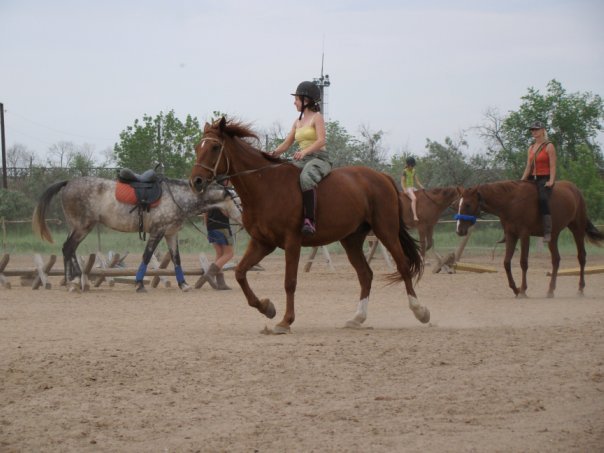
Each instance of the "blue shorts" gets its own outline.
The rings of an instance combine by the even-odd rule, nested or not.
[[[208,232],[208,236],[209,243],[213,244],[222,245],[233,245],[233,239],[232,234],[229,227],[224,229],[210,230]]]

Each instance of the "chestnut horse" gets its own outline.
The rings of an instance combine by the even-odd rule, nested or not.
[[[417,229],[419,235],[419,239],[422,257],[425,257],[426,252],[433,247],[433,235],[434,227],[438,221],[443,212],[455,202],[459,197],[460,187],[450,186],[450,187],[426,189],[422,189],[415,192],[417,200],[417,210],[419,221],[414,223],[411,208],[411,200],[402,192],[399,194],[404,206],[403,217],[406,225]]]
[[[271,319],[277,314],[273,303],[267,299],[259,300],[249,286],[246,276],[247,271],[278,247],[285,251],[285,275],[286,309],[283,318],[274,328],[274,333],[288,333],[295,318],[294,301],[301,247],[325,245],[339,240],[357,274],[361,288],[360,299],[355,316],[347,325],[356,328],[365,321],[373,273],[363,254],[363,242],[371,229],[392,255],[396,263],[398,272],[390,276],[391,281],[404,281],[410,307],[418,320],[426,324],[430,318],[429,310],[419,303],[411,280],[421,277],[423,265],[416,242],[407,231],[402,219],[402,207],[394,181],[388,176],[365,167],[335,168],[320,184],[317,191],[316,232],[313,236],[302,236],[300,231],[302,224],[302,195],[299,183],[300,170],[292,164],[278,158],[273,158],[250,145],[244,138],[257,138],[246,125],[223,118],[205,126],[203,139],[196,147],[196,161],[190,179],[192,190],[202,193],[210,182],[229,177],[240,197],[243,208],[243,224],[251,237],[246,251],[235,271],[236,278],[242,289],[249,305]]]
[[[477,186],[462,190],[457,219],[457,232],[461,237],[467,234],[468,227],[476,221],[476,217],[483,211],[498,216],[504,229],[506,248],[504,266],[510,287],[517,297],[526,297],[528,260],[530,236],[543,236],[542,218],[538,211],[538,195],[535,181],[501,181]],[[552,262],[551,279],[547,296],[553,298],[560,259],[557,243],[559,234],[567,226],[572,233],[577,247],[580,269],[579,294],[583,294],[585,285],[584,270],[586,260],[585,241],[586,235],[589,242],[600,245],[604,238],[604,234],[596,229],[592,222],[587,218],[585,201],[580,191],[573,183],[566,181],[555,182],[550,201],[550,209],[552,217],[552,226],[551,239],[548,244]],[[520,263],[522,271],[522,280],[521,287],[517,288],[511,272],[511,261],[518,239],[522,242]]]

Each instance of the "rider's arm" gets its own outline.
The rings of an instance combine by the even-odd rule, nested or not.
[[[553,144],[549,143],[547,146],[545,151],[547,152],[549,158],[550,176],[548,183],[549,186],[553,186],[556,176],[556,168],[557,156],[555,148]]]
[[[290,131],[285,139],[271,154],[276,157],[280,156],[282,154],[286,151],[293,145],[295,138],[295,122]]]

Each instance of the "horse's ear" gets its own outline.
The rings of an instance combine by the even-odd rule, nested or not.
[[[464,189],[463,186],[458,186],[456,187],[457,193],[461,196],[462,194]]]
[[[226,117],[223,116],[220,120],[219,123],[219,127],[222,132],[224,132],[226,125],[227,122]]]
[[[208,129],[212,128],[211,127],[211,124],[207,122],[206,122],[204,126],[204,133],[208,131]]]

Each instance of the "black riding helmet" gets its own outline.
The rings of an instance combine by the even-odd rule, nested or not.
[[[293,96],[299,96],[302,101],[302,106],[300,114],[300,120],[306,107],[310,105],[314,105],[319,106],[321,98],[321,93],[319,88],[314,82],[308,81],[302,81],[298,86],[295,93],[292,93]],[[313,101],[308,105],[305,100],[307,98]]]
[[[415,167],[416,163],[416,161],[414,157],[408,157],[406,160],[406,164],[410,166]]]
[[[291,94],[295,96],[305,97],[309,98],[316,103],[320,102],[321,96],[320,90],[318,86],[314,82],[308,81],[302,81],[298,86],[295,93]]]

